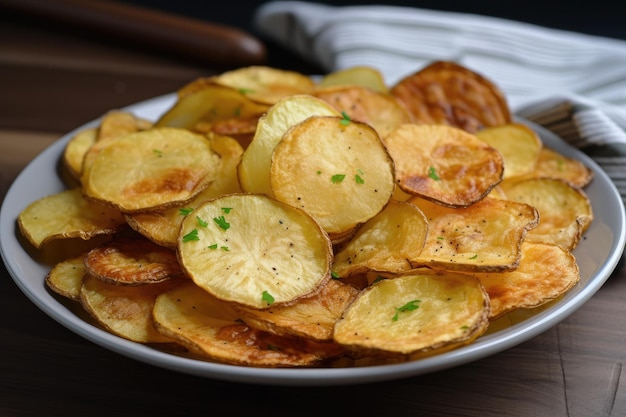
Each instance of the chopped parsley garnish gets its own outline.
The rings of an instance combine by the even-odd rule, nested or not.
[[[399,317],[399,313],[413,311],[419,308],[419,303],[422,301],[418,299],[417,300],[413,300],[400,307],[396,307],[395,310],[395,314],[392,318],[393,321],[397,321]]]
[[[331,278],[334,279],[339,279],[340,277],[335,271],[331,271]]]
[[[195,209],[191,208],[179,208],[179,214],[185,216],[191,213]]]
[[[475,255],[469,258],[469,259],[473,259],[471,260],[476,259],[477,259],[478,255],[476,253]]]
[[[159,158],[163,156],[163,151],[162,151],[158,149],[154,149],[153,151]]]
[[[198,231],[197,229],[193,229],[192,231],[187,234],[183,236],[182,240],[185,244],[185,242],[196,241],[200,240],[198,235]]]
[[[351,123],[351,119],[345,111],[343,111],[341,112],[342,118],[340,122],[342,125],[346,126]]]
[[[358,184],[364,184],[364,180],[360,175],[356,174],[355,177],[355,182]]]
[[[213,244],[208,246],[209,249],[217,249],[218,245],[219,244],[215,243]]]
[[[200,226],[203,227],[207,227],[208,225],[208,223],[204,220],[198,216],[196,216],[197,221]]]
[[[229,214],[232,209],[232,207],[222,207],[221,209],[224,213]]]
[[[331,177],[331,182],[335,184],[340,183],[344,180],[346,175],[344,174],[336,174]]]
[[[262,300],[266,302],[268,304],[273,304],[274,302],[274,297],[267,291],[263,291],[262,296]]]
[[[230,224],[226,221],[224,216],[220,216],[213,219],[214,221],[221,229],[226,230],[230,227]]]
[[[241,94],[245,94],[254,93],[255,90],[248,88],[240,88],[239,91]]]
[[[440,179],[440,178],[437,174],[435,168],[431,166],[429,169],[428,173],[428,177],[436,181],[439,181]]]

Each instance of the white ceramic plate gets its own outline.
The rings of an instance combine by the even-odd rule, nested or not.
[[[581,281],[560,300],[534,312],[512,314],[494,324],[489,332],[470,345],[434,357],[400,364],[355,368],[327,369],[262,369],[213,363],[186,358],[167,353],[117,337],[93,326],[65,302],[46,289],[44,279],[50,267],[33,259],[20,242],[16,219],[21,210],[33,200],[64,190],[64,185],[57,172],[58,163],[66,143],[78,131],[98,123],[94,121],[71,131],[35,158],[14,181],[5,198],[0,215],[0,247],[3,259],[11,276],[28,298],[48,315],[75,333],[107,349],[149,364],[189,374],[228,381],[261,384],[288,385],[335,385],[374,382],[425,374],[471,362],[510,348],[535,336],[557,324],[579,308],[601,287],[616,266],[624,249],[626,232],[624,207],[618,192],[610,180],[594,161],[544,129],[533,126],[540,134],[545,144],[567,155],[581,160],[594,170],[595,178],[586,191],[592,202],[595,218],[575,252],[580,267]],[[154,120],[174,103],[176,97],[172,93],[125,108],[138,116]]]

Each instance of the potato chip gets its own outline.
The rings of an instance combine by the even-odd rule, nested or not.
[[[393,162],[376,131],[370,126],[363,123],[330,116],[313,116],[296,125],[287,132],[276,146],[273,153],[270,174],[270,185],[274,195],[279,200],[304,210],[315,218],[329,235],[341,234],[368,220],[380,212],[390,199],[394,189],[394,169]]]
[[[152,284],[133,286],[126,286],[110,284],[91,276],[85,275],[80,292],[80,301],[85,310],[102,326],[108,331],[123,338],[140,343],[172,343],[172,339],[157,331],[152,321],[152,312],[157,296],[181,283],[175,280]]]
[[[297,366],[308,367],[318,365],[322,360],[343,354],[343,348],[332,343],[319,343],[301,338],[280,336],[254,329],[242,322],[230,304],[213,296],[192,283],[186,283],[158,297],[153,310],[153,315],[156,327],[163,334],[176,340],[192,352],[205,358],[228,364],[263,367],[292,367]]]
[[[85,155],[96,141],[97,137],[97,128],[87,128],[74,135],[67,143],[64,149],[63,156],[63,164],[69,171],[73,178],[80,180],[83,168],[83,162]]]
[[[353,66],[351,67],[334,71],[323,76],[321,80],[317,84],[317,88],[323,88],[331,86],[354,85],[362,86],[374,91],[385,93],[389,93],[389,88],[386,83],[382,74],[378,69],[368,66]]]
[[[521,256],[521,245],[524,239],[539,222],[539,214],[534,207],[524,203],[497,199],[488,197],[465,208],[448,208],[417,197],[408,200],[421,209],[428,219],[428,234],[424,247],[418,257],[414,258],[414,267],[462,271],[483,271],[488,272],[512,270],[518,267]]]
[[[507,313],[517,309],[528,309],[538,307],[559,297],[576,284],[580,279],[579,269],[574,256],[568,251],[559,246],[550,244],[525,242],[522,246],[522,256],[519,266],[516,270],[499,273],[477,273],[471,274],[480,280],[489,295],[491,307],[491,320],[494,320]]]
[[[593,212],[591,203],[584,191],[562,180],[547,178],[532,178],[520,180],[507,180],[502,183],[503,191],[509,200],[525,203],[534,206],[538,211],[541,219],[539,225],[527,234],[526,241],[533,242],[551,243],[559,245],[568,250],[572,250],[576,247],[582,236],[593,220]]]
[[[212,81],[221,85],[227,86],[241,92],[248,98],[256,102],[270,105],[274,104],[284,97],[301,94],[307,94],[311,92],[315,86],[313,79],[308,76],[295,71],[286,70],[265,66],[248,66],[224,72],[212,77]]]
[[[115,207],[124,212],[142,212],[182,205],[195,197],[213,182],[219,169],[220,160],[218,154],[212,150],[209,140],[204,136],[180,128],[156,128],[128,135],[113,141],[97,154],[83,183],[83,191],[87,198]]]
[[[501,154],[494,148],[479,139],[474,135],[454,127],[442,125],[428,125],[406,124],[399,127],[384,139],[385,144],[395,163],[396,179],[397,184],[405,193],[419,196],[449,207],[466,207],[482,199],[502,180],[504,169],[504,162]]]
[[[343,312],[359,293],[358,289],[331,278],[314,296],[302,298],[292,305],[271,307],[264,309],[255,309],[238,306],[234,307],[242,320],[253,328],[284,336],[295,336],[321,342],[332,341],[332,336],[335,323],[341,316]]]
[[[356,235],[336,250],[333,261],[333,273],[342,278],[358,273],[370,271],[397,273],[410,270],[413,266],[411,260],[420,254],[424,245],[428,231],[427,219],[420,209],[411,203],[391,200],[387,206],[378,214],[358,228]]]
[[[18,224],[21,232],[35,248],[40,248],[50,240],[57,239],[79,238],[86,240],[98,235],[113,234],[126,226],[124,218],[119,210],[83,199],[80,188],[76,187],[43,197],[31,203],[21,211],[18,217]]]
[[[264,195],[244,194],[233,194],[204,202],[182,221],[178,247],[179,260],[188,275],[199,286],[218,298],[254,308],[262,308],[291,302],[314,293],[330,278],[331,245],[328,237],[314,219],[303,211]]]
[[[238,141],[227,136],[209,135],[212,149],[217,152],[221,159],[215,181],[193,199],[182,207],[175,207],[158,211],[142,213],[133,213],[125,215],[126,220],[133,229],[159,245],[175,248],[177,244],[179,230],[184,216],[190,212],[201,203],[207,200],[224,195],[240,191],[237,174],[237,167],[240,161],[243,150]]]
[[[541,151],[534,171],[528,176],[536,178],[548,178],[561,179],[568,182],[575,187],[582,188],[588,185],[592,180],[594,175],[592,170],[580,161],[566,156],[555,150],[544,146]]]
[[[405,355],[435,351],[452,346],[456,347],[472,342],[488,328],[489,299],[479,280],[473,277],[450,273],[438,275],[430,274],[406,275],[380,281],[363,290],[335,326],[334,337],[336,342],[358,352],[366,353],[386,352]]]
[[[541,139],[538,134],[529,127],[521,123],[511,123],[498,126],[487,127],[476,133],[477,138],[485,142],[500,152],[504,160],[504,171],[503,178],[507,178],[529,174],[534,171],[543,145]]]
[[[124,285],[136,285],[157,283],[180,277],[183,273],[174,250],[158,245],[153,242],[142,237],[138,238],[122,236],[118,237],[107,243],[92,249],[87,253],[84,259],[85,271],[90,275],[109,283]]]
[[[259,121],[256,132],[251,142],[245,151],[238,169],[239,182],[243,191],[272,195],[270,184],[270,175],[271,159],[274,148],[289,128],[311,116],[318,115],[340,116],[334,108],[324,101],[309,95],[295,95],[282,99],[272,106]]]
[[[212,124],[222,120],[230,120],[234,118],[246,118],[260,115],[268,109],[268,105],[255,102],[245,96],[242,92],[232,88],[212,83],[208,83],[200,88],[192,89],[187,93],[180,95],[172,106],[154,123],[155,127],[170,127],[183,128],[192,130],[202,123]]]
[[[371,90],[363,86],[355,85],[346,85],[342,86],[335,86],[317,90],[311,94],[331,104],[334,108],[346,115],[352,120],[368,123],[375,128],[381,137],[385,137],[398,126],[403,124],[412,122],[413,118],[403,105],[391,94],[377,91]]]
[[[477,72],[455,62],[443,61],[436,61],[398,81],[390,90],[407,108],[413,116],[415,123],[424,124],[443,124],[457,127],[471,133],[475,133],[485,127],[507,124],[513,120],[504,94],[497,85]]]
[[[80,290],[85,273],[84,258],[84,254],[67,259],[56,264],[49,272],[46,276],[45,281],[47,287],[62,296],[75,301],[80,301]]]

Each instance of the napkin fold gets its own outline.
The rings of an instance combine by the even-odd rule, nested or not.
[[[254,24],[259,33],[293,51],[329,72],[359,65],[369,65],[381,71],[387,83],[391,85],[435,60],[455,61],[489,78],[503,90],[514,113],[546,127],[593,158],[614,182],[626,203],[626,41],[553,29],[510,20],[464,13],[444,12],[410,7],[375,5],[351,6],[336,6],[300,1],[271,1],[256,9]]]

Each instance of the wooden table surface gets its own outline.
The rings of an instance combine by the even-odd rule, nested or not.
[[[386,382],[339,386],[291,387],[231,383],[179,373],[135,361],[87,341],[45,315],[18,289],[3,264],[0,281],[0,416],[155,416],[171,415],[224,416],[316,416],[334,414],[393,416],[417,415],[432,416],[540,416],[555,417],[626,416],[626,373],[623,368],[626,355],[626,270],[622,261],[606,283],[585,305],[555,327],[515,347],[485,359],[431,374]],[[27,21],[12,23],[0,17],[0,193],[3,197],[14,178],[32,158],[66,132],[113,109],[173,91],[197,77],[211,74],[216,68],[147,53],[71,33],[65,33]]]

